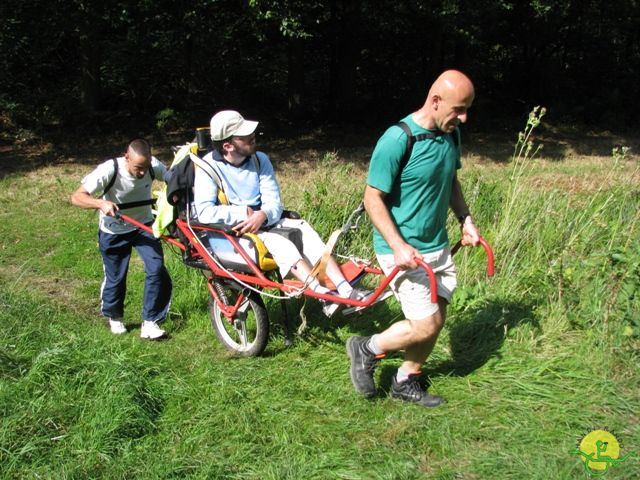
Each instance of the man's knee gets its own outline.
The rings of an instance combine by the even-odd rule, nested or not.
[[[444,325],[444,319],[439,310],[434,313],[422,319],[416,320],[412,320],[411,323],[414,340],[418,343],[426,341],[439,334]]]

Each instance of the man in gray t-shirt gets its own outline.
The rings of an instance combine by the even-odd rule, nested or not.
[[[142,315],[141,338],[156,339],[163,337],[166,333],[156,325],[166,316],[170,304],[172,288],[171,279],[164,265],[162,246],[158,239],[117,218],[118,205],[151,200],[151,186],[154,178],[163,178],[167,168],[152,156],[149,143],[143,139],[137,139],[128,144],[124,156],[105,161],[83,179],[80,186],[71,197],[72,204],[81,208],[96,209],[100,211],[99,232],[99,247],[102,255],[105,275],[101,290],[101,310],[103,315],[108,318],[111,330],[115,334],[121,334],[127,331],[123,321],[126,280],[131,252],[134,246],[143,261],[146,274]],[[127,215],[149,226],[153,219],[150,205],[127,207]]]

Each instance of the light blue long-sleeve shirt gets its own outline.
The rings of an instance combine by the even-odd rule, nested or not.
[[[222,180],[222,187],[229,201],[229,205],[220,205],[218,201],[218,187],[215,181],[200,168],[196,167],[194,182],[194,204],[199,223],[221,223],[232,226],[247,219],[247,207],[257,210],[262,210],[267,216],[266,224],[271,225],[278,221],[282,215],[283,207],[279,188],[270,159],[264,152],[256,152],[258,163],[249,156],[240,166],[235,166],[224,160],[218,152],[214,151],[206,155],[203,159],[213,167]],[[258,172],[255,164],[260,163]]]

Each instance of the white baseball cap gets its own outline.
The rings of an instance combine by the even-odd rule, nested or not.
[[[211,119],[210,124],[210,131],[212,140],[217,141],[224,140],[232,136],[242,136],[249,135],[255,131],[259,122],[255,121],[245,120],[239,112],[231,110],[217,112]]]

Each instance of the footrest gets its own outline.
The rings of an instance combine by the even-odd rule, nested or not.
[[[187,266],[189,267],[206,270],[209,270],[209,268],[205,262],[201,259],[184,259],[183,263]]]
[[[349,307],[342,310],[342,314],[345,315],[353,314],[354,313],[370,307],[385,300],[390,297],[393,296],[393,292],[391,290],[387,289],[370,305],[366,307]]]

